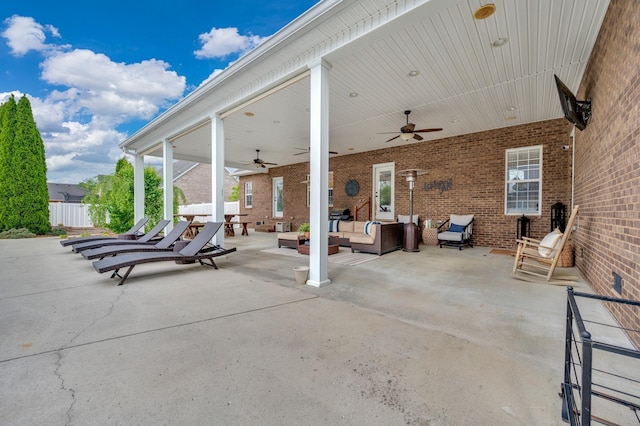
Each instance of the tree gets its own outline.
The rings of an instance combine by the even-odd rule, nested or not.
[[[233,202],[238,201],[240,196],[240,185],[238,184],[232,186],[230,195],[229,195],[228,199]]]
[[[4,231],[8,230],[7,225],[10,215],[10,201],[12,197],[13,185],[12,175],[13,167],[12,162],[13,154],[12,150],[16,124],[16,110],[17,106],[14,98],[12,95],[8,101],[0,106],[0,231]]]
[[[0,133],[0,179],[2,183],[0,187],[0,230],[26,228],[37,234],[43,234],[50,231],[48,197],[44,144],[34,121],[31,106],[27,97],[23,96],[16,105],[13,95],[1,108],[0,118],[2,122]]]
[[[83,200],[84,203],[90,204],[89,213],[94,226],[106,227],[117,233],[124,232],[134,224],[134,168],[124,157],[117,161],[115,174],[106,176],[101,176],[85,181],[80,184],[87,192]],[[152,166],[146,166],[144,172],[145,200],[145,216],[149,219],[149,223],[153,225],[163,218],[163,199],[162,178]],[[177,213],[179,203],[185,200],[183,192],[178,188],[174,186],[173,212]]]

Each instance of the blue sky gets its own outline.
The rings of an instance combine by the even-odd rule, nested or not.
[[[77,183],[100,174],[112,174],[116,161],[123,155],[116,145],[157,115],[195,89],[205,80],[219,72],[315,4],[318,0],[256,0],[220,1],[184,0],[180,1],[114,0],[107,2],[22,0],[0,2],[0,104],[13,94],[18,98],[25,94],[30,98],[35,120],[45,144],[49,182]]]

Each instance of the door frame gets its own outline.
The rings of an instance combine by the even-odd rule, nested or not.
[[[278,184],[282,187],[281,196],[282,198],[284,194],[283,187],[283,177],[281,176],[272,178],[272,217],[277,218],[283,218],[284,202],[282,202],[282,211],[278,211]]]
[[[372,198],[373,202],[371,207],[372,211],[372,220],[382,220],[386,221],[390,220],[394,220],[395,215],[394,208],[395,173],[395,163],[393,162],[374,164],[372,168],[373,169],[372,182]],[[390,172],[390,204],[386,207],[386,211],[380,211],[378,189],[380,181],[380,175],[385,172]]]

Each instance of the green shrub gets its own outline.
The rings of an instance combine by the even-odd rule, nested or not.
[[[67,234],[67,231],[63,228],[53,227],[51,230],[47,235],[58,236],[66,238]]]
[[[17,229],[14,228],[6,231],[0,232],[0,239],[11,239],[32,238],[37,235],[25,228],[21,228]]]
[[[298,230],[299,233],[309,232],[310,230],[310,224],[308,223],[303,223],[299,225]]]

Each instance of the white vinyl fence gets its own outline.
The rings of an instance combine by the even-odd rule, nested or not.
[[[49,203],[49,219],[52,226],[81,227],[93,227],[88,211],[89,204],[67,203]],[[179,206],[179,213],[200,213],[205,214],[208,216],[196,218],[201,221],[212,220],[211,213],[211,203],[205,203],[201,204],[195,204]],[[224,214],[235,214],[240,213],[239,201],[234,202],[225,202],[224,207]]]
[[[68,203],[49,203],[49,218],[51,226],[58,226],[58,225],[70,227],[94,227],[90,219],[88,210],[89,206],[88,204]]]

